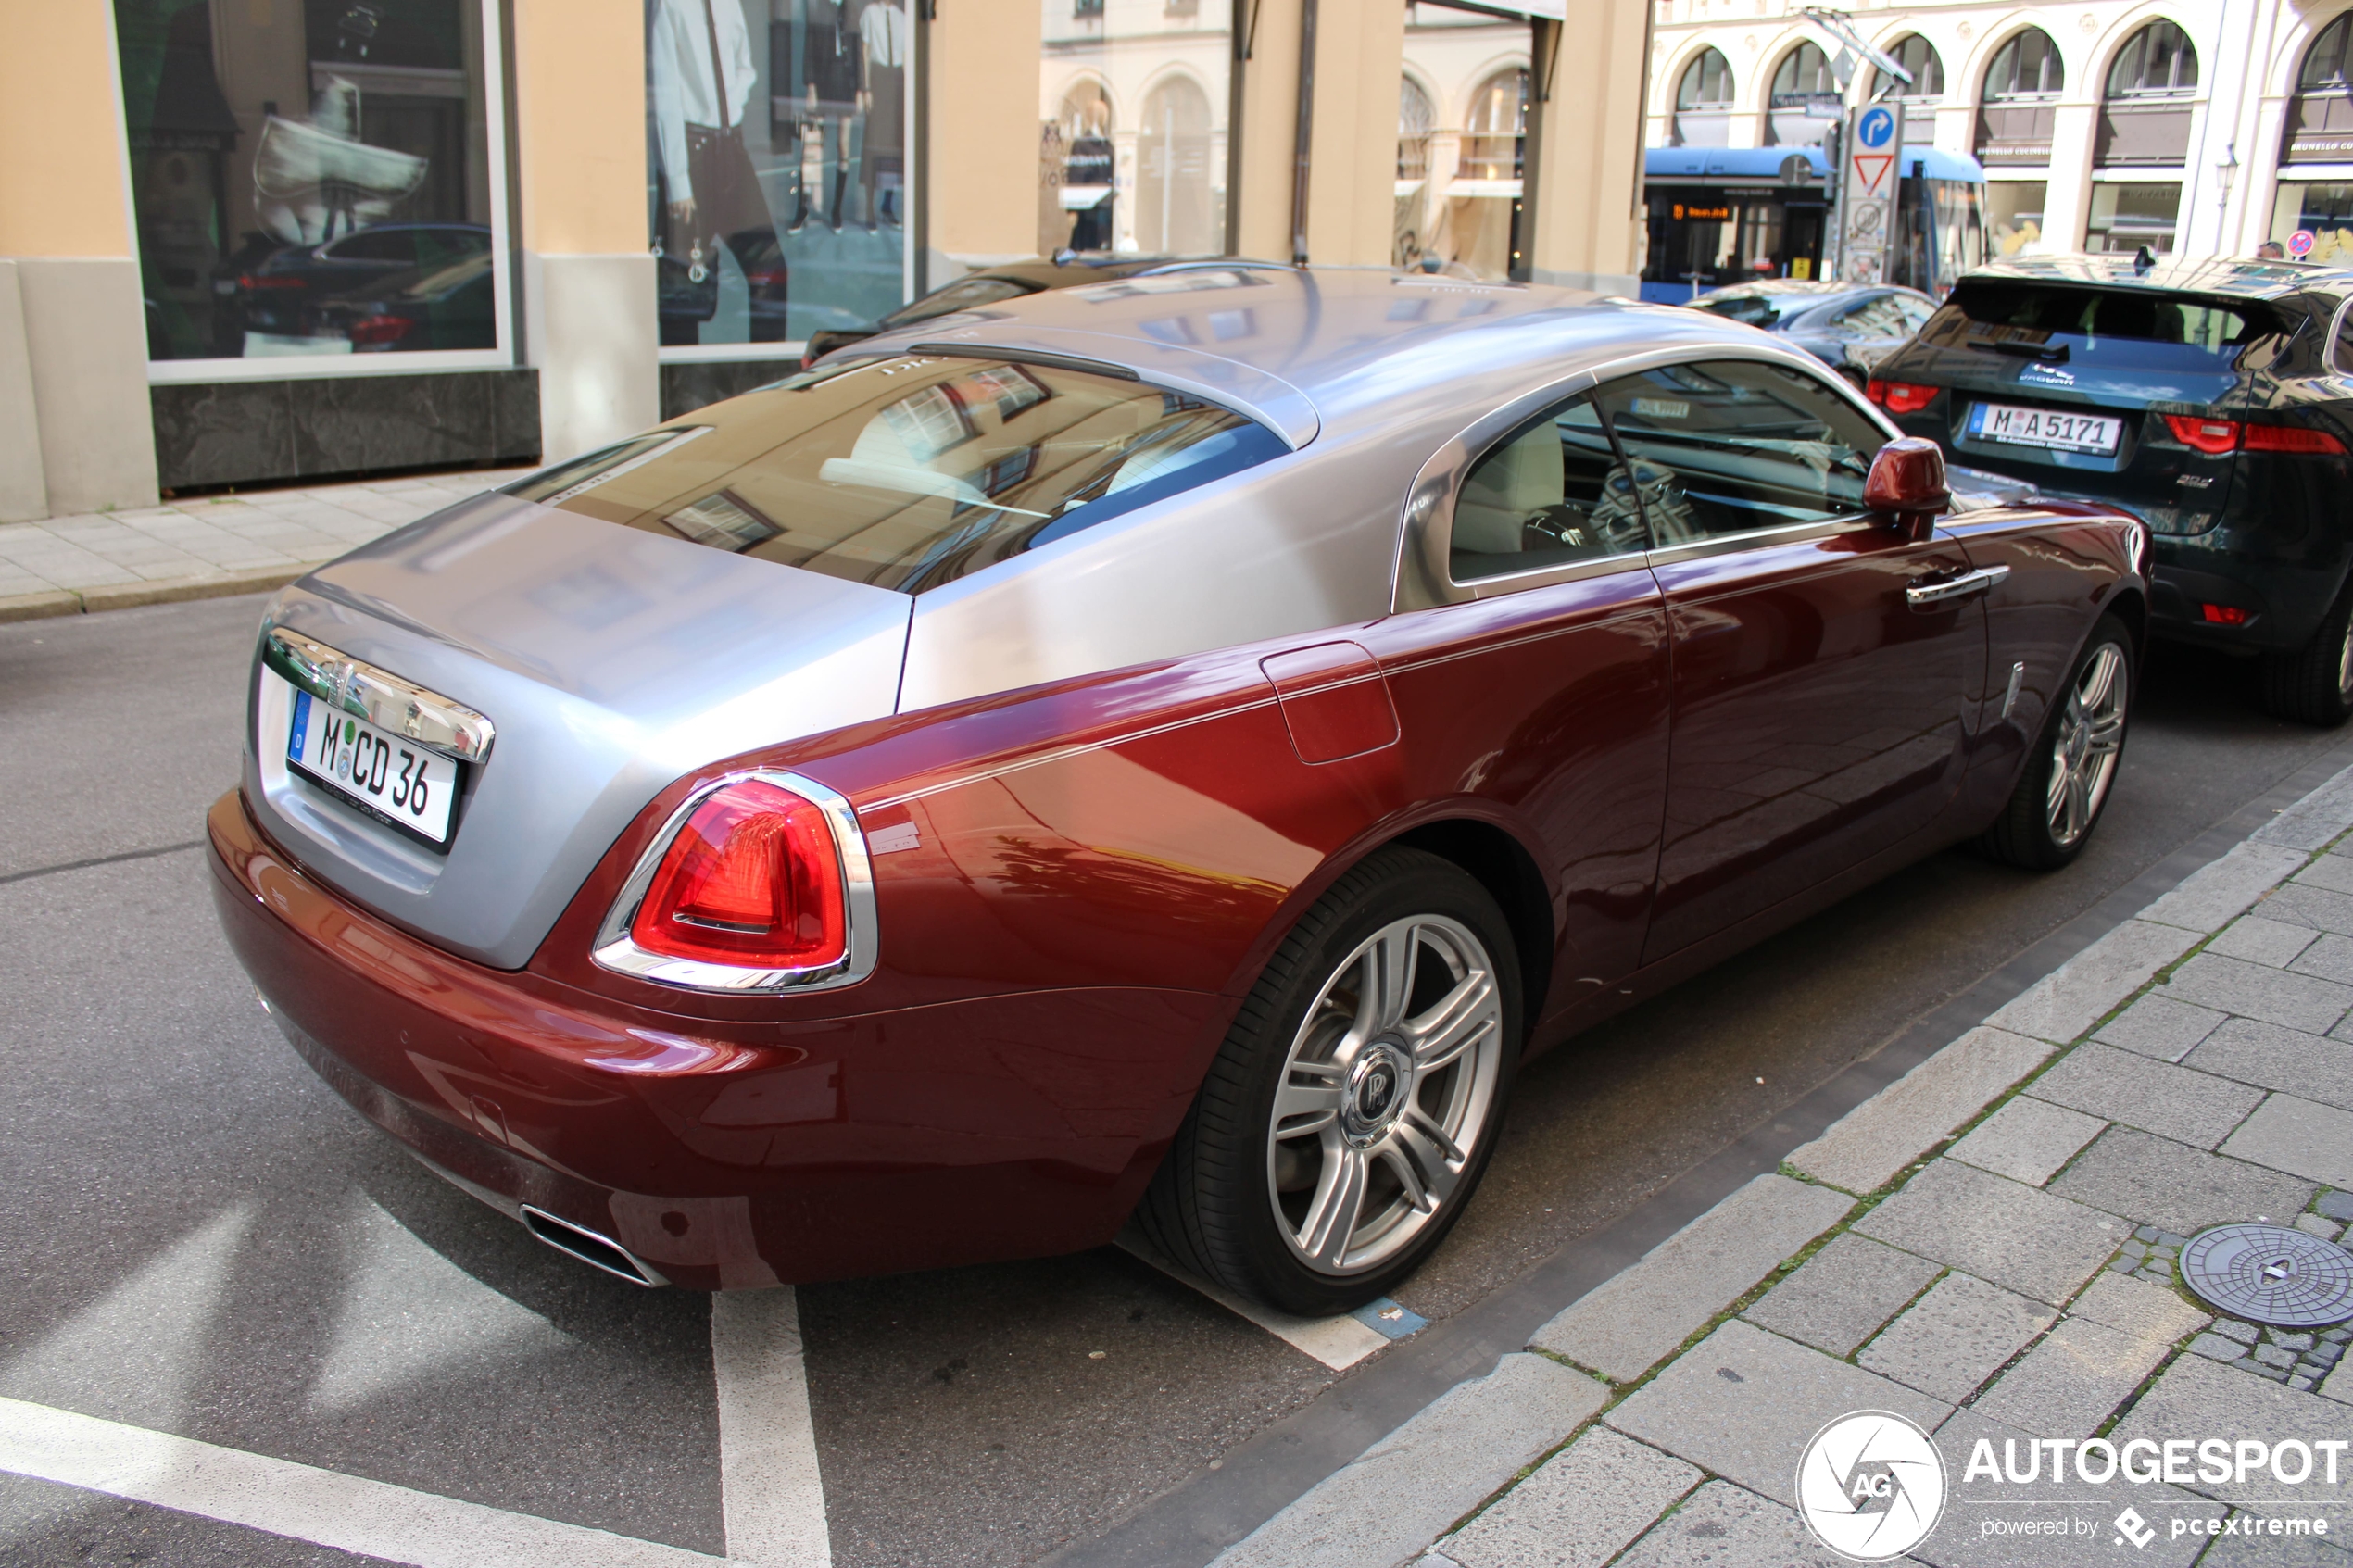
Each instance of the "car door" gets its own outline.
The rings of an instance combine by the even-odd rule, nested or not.
[[[1512,823],[1541,859],[1558,942],[1545,1017],[1584,998],[1636,966],[1656,866],[1667,753],[1668,671],[1664,601],[1645,563],[1646,533],[1629,473],[1588,396],[1539,399],[1533,414],[1503,408],[1426,469],[1410,512],[1398,610],[1362,633],[1386,671],[1398,712],[1414,800],[1475,805]]]
[[[1643,500],[1671,635],[1673,728],[1658,888],[1642,957],[1652,962],[1760,913],[1927,828],[1960,783],[1964,734],[1983,673],[1984,631],[1980,596],[1968,590],[1915,603],[1908,591],[1969,579],[1972,565],[1958,545],[1941,537],[1917,539],[1862,510],[1863,479],[1884,435],[1877,424],[1813,372],[1782,363],[1721,358],[1670,364],[1607,383],[1596,392]]]

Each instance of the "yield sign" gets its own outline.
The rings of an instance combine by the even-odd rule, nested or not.
[[[1877,194],[1894,159],[1894,154],[1873,154],[1856,153],[1852,157],[1865,194]]]

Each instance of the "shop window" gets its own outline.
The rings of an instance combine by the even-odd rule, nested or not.
[[[1711,47],[1704,50],[1683,71],[1676,90],[1672,144],[1727,146],[1735,82],[1728,61],[1720,52]]]
[[[1043,137],[1064,149],[1060,194],[1042,189],[1038,210],[1039,251],[1211,257],[1227,251],[1227,119],[1232,0],[1198,0],[1184,6],[1164,2],[1148,6],[1075,10],[1065,21],[1051,5],[1045,13],[1039,82]]]
[[[2353,266],[2353,183],[2283,182],[2278,187],[2270,238],[2284,244],[2298,231],[2310,232],[2315,241],[2307,260],[2335,266]]]
[[[273,6],[192,0],[115,0],[115,15],[149,354],[157,361],[271,359],[268,373],[344,366],[349,355],[472,352],[478,362],[497,363],[504,306],[496,258],[502,247],[496,115],[488,99],[495,44],[477,0],[311,0]]]
[[[1993,250],[1997,257],[2007,258],[2043,249],[2043,225],[2048,185],[2043,181],[2003,181],[1989,182],[1986,187],[1986,213]]]
[[[1995,53],[1986,73],[1979,116],[1977,156],[1986,166],[2047,165],[2051,156],[2057,99],[2064,88],[2064,64],[2052,38],[2039,29],[2029,29],[2007,40]]]
[[[1426,251],[1424,242],[1429,232],[1428,215],[1436,115],[1429,94],[1411,77],[1401,77],[1397,155],[1394,189],[1395,217],[1392,234],[1392,264],[1403,268],[1418,267]]]
[[[1421,0],[1407,6],[1403,50],[1406,72],[1400,82],[1396,214],[1391,253],[1398,265],[1464,278],[1500,281],[1521,267],[1520,220],[1529,80],[1524,65],[1531,42],[1529,24],[1488,10],[1470,10]],[[1493,69],[1498,57],[1515,62]]]
[[[2299,70],[2295,94],[2287,108],[2283,163],[2353,163],[2353,90],[2348,90],[2348,54],[2353,52],[2353,13],[2346,13],[2323,28],[2308,49]]]
[[[1842,90],[1828,57],[1818,45],[1806,41],[1784,56],[1772,79],[1766,129],[1766,144],[1816,145],[1822,142],[1829,127],[1838,121],[1843,107]]]
[[[2173,248],[2182,187],[2178,182],[2129,183],[2103,182],[2094,184],[2086,245],[2088,251],[2132,254],[2144,247],[2159,256],[2170,254]]]

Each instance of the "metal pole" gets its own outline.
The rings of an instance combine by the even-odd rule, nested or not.
[[[1302,0],[1301,56],[1299,66],[1292,217],[1292,264],[1302,267],[1308,264],[1307,224],[1318,0]]]

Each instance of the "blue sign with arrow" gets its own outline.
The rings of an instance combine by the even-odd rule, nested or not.
[[[1888,146],[1894,138],[1897,123],[1895,115],[1885,107],[1874,107],[1865,111],[1856,123],[1856,138],[1860,147],[1876,150]]]

